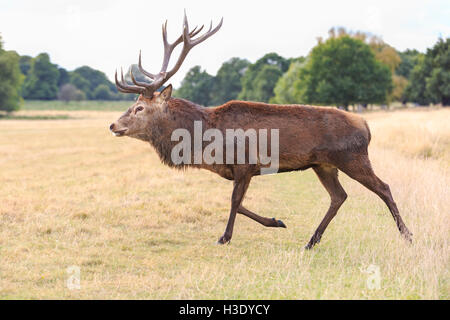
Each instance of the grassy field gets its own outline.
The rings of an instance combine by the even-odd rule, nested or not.
[[[377,196],[341,173],[340,178],[349,197],[326,231],[320,244],[310,251],[302,249],[323,217],[329,204],[329,197],[312,171],[289,173],[253,178],[244,204],[261,215],[283,219],[288,229],[265,228],[243,216],[238,215],[231,245],[215,246],[227,222],[232,183],[208,172],[196,170],[179,172],[161,165],[155,152],[145,143],[127,138],[115,138],[108,131],[108,126],[121,113],[93,111],[41,111],[29,107],[17,114],[26,118],[0,120],[0,298],[139,299],[196,299],[450,299],[449,271],[450,143],[449,110],[439,109],[372,113],[366,115],[372,130],[372,142],[369,150],[375,172],[390,185],[404,221],[415,236],[411,246],[402,239],[386,206]],[[66,284],[69,266],[80,267],[80,289],[69,290]],[[29,120],[38,117],[55,117],[37,121]]]
[[[25,100],[22,110],[32,111],[39,110],[60,110],[77,111],[81,110],[90,111],[123,111],[130,105],[130,101],[96,101],[92,100],[80,101],[74,101],[66,102],[58,100],[43,101],[35,100]]]

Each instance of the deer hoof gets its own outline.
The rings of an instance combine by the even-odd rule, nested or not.
[[[287,228],[283,221],[275,219],[276,218],[272,218],[272,219],[275,223],[274,227],[281,228]]]
[[[412,242],[412,238],[413,234],[411,232],[407,231],[401,234],[403,235],[403,236],[408,243],[412,244],[413,240]]]
[[[320,238],[318,239],[311,239],[308,243],[304,248],[307,250],[311,250],[314,246],[320,242]]]
[[[231,240],[224,236],[221,236],[219,240],[217,242],[218,246],[219,245],[229,244]]]
[[[279,227],[286,228],[288,227],[280,220],[276,221],[278,222]]]

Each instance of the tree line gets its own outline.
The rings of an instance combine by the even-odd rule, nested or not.
[[[4,50],[1,36],[0,34],[0,110],[13,111],[18,109],[23,99],[38,100],[53,100],[58,99],[66,101],[79,100],[118,100],[133,99],[133,95],[125,95],[118,92],[114,84],[110,81],[103,72],[94,69],[88,66],[83,66],[71,71],[69,71],[51,62],[50,57],[47,53],[43,53],[39,54],[35,57],[25,55],[21,56],[16,51],[8,51]]]
[[[126,96],[119,94],[114,85],[106,76],[103,72],[99,71],[87,66],[83,66],[71,71],[69,71],[51,62],[48,53],[42,53],[33,58],[29,56],[19,56],[19,67],[24,79],[21,89],[21,94],[24,99],[37,100],[51,100],[58,99],[67,101],[74,100],[113,100],[124,99]]]
[[[332,28],[326,40],[319,38],[317,44],[306,57],[285,58],[275,53],[268,53],[254,63],[244,59],[235,57],[223,63],[215,76],[209,74],[198,65],[190,69],[182,81],[181,86],[174,92],[174,96],[184,98],[206,106],[219,105],[234,99],[239,99],[284,104],[292,104],[299,103],[321,105],[334,105],[347,109],[351,105],[388,104],[393,101],[411,102],[423,105],[433,104],[450,105],[450,39],[439,39],[434,46],[423,53],[413,49],[400,52],[376,36],[360,32],[349,32],[342,28]],[[48,53],[41,53],[35,57],[21,56],[14,51],[5,51],[2,47],[2,41],[0,36],[0,110],[12,111],[18,108],[22,99],[47,100],[59,99],[67,101],[76,100],[106,100],[133,99],[133,95],[119,93],[112,82],[101,71],[85,66],[69,71],[51,62]],[[135,64],[131,68],[139,81],[149,81],[138,69]],[[126,79],[130,81],[127,71]]]
[[[400,52],[376,36],[361,32],[349,32],[342,28],[331,28],[327,41],[319,38],[317,44],[306,57],[302,57],[286,59],[275,53],[268,53],[252,64],[247,59],[233,58],[223,64],[214,77],[196,65],[186,75],[175,95],[206,106],[218,105],[234,99],[239,99],[284,104],[296,104],[334,105],[347,109],[351,105],[360,105],[366,107],[371,104],[388,104],[394,101],[411,102],[423,105],[435,104],[450,105],[450,39],[439,39],[436,44],[425,53],[410,49]]]

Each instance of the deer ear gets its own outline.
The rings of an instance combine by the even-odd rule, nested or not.
[[[172,85],[170,84],[161,91],[159,96],[162,100],[167,101],[171,98],[172,90]]]

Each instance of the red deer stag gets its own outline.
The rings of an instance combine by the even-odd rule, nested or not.
[[[218,244],[225,244],[231,241],[236,214],[240,213],[267,227],[287,227],[281,220],[259,216],[242,205],[243,199],[252,177],[260,174],[265,165],[260,160],[253,162],[236,163],[236,154],[227,151],[227,161],[229,156],[233,161],[224,162],[225,154],[216,153],[220,160],[215,162],[195,161],[197,150],[202,154],[206,146],[205,141],[201,142],[199,149],[195,149],[195,143],[188,143],[187,157],[189,161],[180,162],[173,160],[173,149],[179,143],[173,139],[173,132],[180,128],[194,137],[196,133],[195,123],[201,124],[202,130],[213,129],[224,135],[229,129],[245,131],[244,142],[245,159],[248,160],[250,149],[246,142],[250,140],[249,130],[278,130],[279,136],[271,136],[265,150],[278,147],[277,172],[313,169],[330,196],[331,203],[325,216],[306,246],[308,250],[319,242],[325,230],[347,197],[346,193],[338,180],[338,169],[357,181],[376,194],[387,204],[401,234],[410,242],[412,235],[405,225],[391,194],[389,186],[375,175],[368,157],[368,147],[371,137],[367,123],[359,116],[333,108],[298,105],[275,105],[255,102],[231,101],[217,107],[207,108],[186,100],[171,97],[172,86],[168,85],[160,92],[156,91],[177,72],[190,50],[214,34],[221,28],[223,20],[212,30],[212,24],[206,33],[195,38],[203,28],[190,30],[184,14],[183,33],[173,44],[167,41],[167,21],[162,27],[164,55],[160,73],[152,74],[142,68],[140,53],[138,67],[141,73],[154,81],[149,83],[136,80],[130,71],[131,84],[124,80],[123,73],[119,82],[116,70],[115,79],[117,89],[122,92],[139,94],[138,100],[109,128],[117,136],[128,136],[148,142],[155,148],[162,162],[172,167],[180,169],[191,167],[207,169],[226,179],[234,181],[229,219],[224,234],[219,238]],[[179,58],[171,70],[167,71],[170,57],[175,47],[183,42],[183,46]],[[237,139],[233,138],[232,143],[238,147]]]

